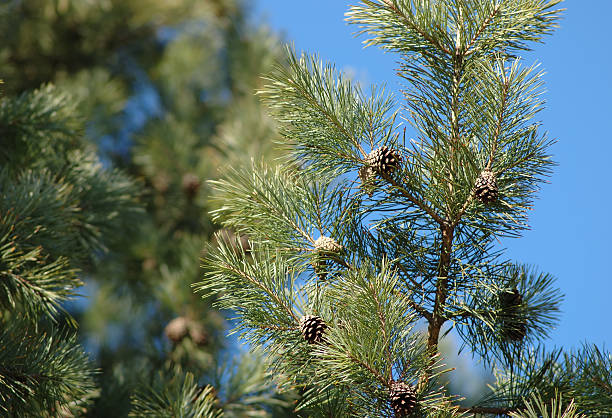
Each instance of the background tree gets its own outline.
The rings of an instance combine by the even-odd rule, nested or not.
[[[133,182],[117,171],[103,169],[92,148],[83,138],[83,125],[71,98],[49,85],[36,90],[0,100],[0,127],[2,144],[0,154],[0,303],[0,413],[4,416],[54,416],[78,414],[87,409],[95,396],[94,369],[83,349],[77,344],[74,319],[64,309],[65,302],[76,294],[81,283],[80,276],[96,262],[97,254],[113,242],[119,231],[125,231],[140,213],[135,198],[138,189]]]
[[[100,389],[86,410],[90,416],[115,416],[178,413],[199,415],[224,411],[226,416],[269,415],[288,403],[275,394],[273,385],[263,379],[266,371],[254,357],[245,354],[233,359],[234,345],[224,339],[225,315],[201,302],[189,286],[199,278],[199,258],[205,242],[220,240],[248,251],[247,239],[224,229],[216,240],[212,234],[218,229],[207,214],[210,209],[206,179],[215,178],[220,166],[241,165],[253,158],[273,157],[269,144],[275,136],[274,125],[252,93],[262,83],[258,75],[283,57],[276,38],[264,29],[247,24],[247,6],[239,1],[199,1],[128,0],[101,2],[28,0],[3,3],[0,10],[0,24],[4,39],[0,49],[0,63],[6,83],[6,94],[11,97],[50,81],[72,95],[71,107],[77,108],[87,122],[85,130],[90,146],[95,143],[106,167],[120,167],[145,186],[141,191],[131,190],[125,197],[139,195],[145,210],[135,219],[124,219],[122,213],[107,208],[121,225],[129,224],[132,228],[115,228],[112,245],[107,245],[105,254],[93,247],[89,267],[78,275],[87,283],[82,293],[89,297],[64,306],[79,323],[79,337],[87,351],[92,354],[100,371],[96,378]],[[104,201],[93,195],[87,204],[103,210]]]
[[[467,413],[522,416],[583,414],[605,416],[612,412],[611,355],[588,345],[574,352],[546,351],[540,344],[557,320],[561,295],[550,275],[505,259],[496,237],[519,237],[527,224],[527,212],[541,181],[553,166],[548,150],[550,142],[536,118],[542,107],[542,74],[535,65],[526,67],[517,55],[552,31],[560,15],[557,1],[458,1],[454,2],[389,0],[367,1],[351,7],[347,18],[369,37],[366,42],[400,54],[399,74],[407,83],[401,108],[380,88],[366,95],[360,87],[314,56],[290,54],[289,68],[277,68],[261,94],[275,112],[292,157],[281,169],[259,164],[229,173],[226,181],[215,182],[216,198],[222,208],[214,212],[218,221],[252,237],[252,262],[246,262],[224,246],[207,258],[208,273],[198,288],[206,294],[224,291],[217,302],[221,307],[237,310],[241,320],[237,328],[249,343],[266,351],[277,381],[306,392],[300,408],[307,415],[344,416],[452,416]],[[437,347],[447,330],[455,327],[467,347],[498,375],[496,383],[477,405],[462,407],[439,386],[444,371]],[[429,324],[425,340],[412,330],[419,319]],[[417,138],[408,139],[397,116],[411,123]]]

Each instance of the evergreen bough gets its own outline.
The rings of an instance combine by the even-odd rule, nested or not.
[[[207,274],[195,288],[206,295],[218,293],[217,306],[236,312],[237,330],[247,342],[266,351],[274,380],[285,387],[298,387],[303,395],[297,410],[307,416],[388,416],[402,414],[437,417],[470,414],[531,416],[550,407],[564,416],[612,414],[612,356],[588,345],[574,352],[546,351],[540,344],[557,322],[562,297],[551,276],[532,267],[505,260],[495,242],[498,237],[519,237],[527,225],[527,212],[542,181],[554,165],[548,152],[551,141],[536,118],[542,107],[542,74],[537,65],[525,66],[519,54],[552,32],[560,18],[559,0],[365,0],[349,9],[347,17],[367,38],[365,43],[399,54],[399,74],[405,84],[402,108],[381,88],[367,95],[358,85],[315,56],[289,51],[289,67],[279,66],[259,93],[279,122],[291,158],[279,169],[260,163],[230,171],[225,180],[213,182],[218,209],[212,213],[217,221],[251,237],[252,258],[246,259],[223,245],[205,259]],[[477,404],[464,406],[446,392],[440,377],[445,372],[437,345],[447,330],[454,327],[465,345],[497,374],[497,381]],[[320,236],[331,237],[344,249],[338,261],[327,266],[335,272],[322,282],[312,267],[312,250]],[[326,319],[325,343],[309,345],[302,335],[300,321],[306,314]],[[373,169],[372,153],[377,149],[393,150],[393,170]],[[399,408],[398,381],[414,389],[410,408]],[[410,140],[397,117],[407,119],[417,136]],[[518,321],[522,338],[508,338],[508,328]],[[424,335],[414,330],[419,319],[428,325]],[[517,293],[509,307],[501,295]]]
[[[0,99],[0,130],[2,138],[0,157],[0,331],[0,416],[72,416],[83,414],[96,394],[94,380],[95,371],[83,349],[78,345],[75,331],[76,322],[64,308],[65,302],[74,297],[82,281],[78,278],[113,241],[118,231],[125,231],[140,210],[134,198],[138,195],[135,184],[118,171],[104,169],[82,136],[82,124],[71,97],[48,84],[37,90]]]

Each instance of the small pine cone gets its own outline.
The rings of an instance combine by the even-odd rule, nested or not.
[[[142,262],[141,267],[143,271],[148,272],[149,272],[153,270],[157,267],[157,261],[155,258],[151,257],[146,257]]]
[[[516,342],[522,341],[526,337],[527,331],[527,327],[526,323],[524,319],[516,318],[513,322],[506,321],[504,325],[503,334],[504,338],[511,341]]]
[[[189,325],[189,335],[192,341],[197,345],[201,347],[208,345],[209,341],[209,335],[201,324],[192,321]]]
[[[504,310],[511,309],[515,309],[522,304],[523,298],[519,292],[517,288],[513,288],[512,292],[503,291],[499,296],[500,300],[500,304]]]
[[[158,173],[152,180],[152,184],[155,189],[160,193],[164,193],[168,191],[170,184],[171,180],[170,180],[169,176],[164,173]]]
[[[306,315],[301,318],[300,323],[300,329],[303,336],[306,341],[310,344],[321,343],[324,339],[324,335],[325,331],[328,327],[327,326],[321,317],[317,316],[310,315]]]
[[[243,234],[238,236],[234,232],[227,228],[223,228],[215,233],[215,239],[218,245],[221,242],[233,249],[236,254],[243,252],[247,254],[251,251],[251,247],[248,238],[248,236]]]
[[[330,263],[326,259],[320,258],[318,255],[312,262],[313,269],[316,274],[319,278],[320,280],[324,280],[327,278],[327,274],[328,272]]]
[[[476,181],[474,186],[474,190],[475,194],[480,201],[485,204],[491,203],[497,200],[499,195],[499,190],[497,184],[495,175],[492,171],[488,170],[483,170],[480,175]]]
[[[179,342],[188,334],[188,330],[189,326],[188,321],[185,317],[177,317],[170,321],[166,326],[164,330],[165,333],[168,338],[175,343]]]
[[[326,277],[329,264],[329,258],[337,258],[342,253],[343,249],[342,245],[338,244],[333,238],[322,236],[316,240],[314,245],[316,254],[312,262],[315,272],[323,281]]]
[[[363,165],[359,170],[358,175],[361,182],[361,187],[371,198],[374,192],[376,184],[376,174],[372,168],[368,165]]]
[[[324,236],[321,236],[315,241],[314,245],[317,252],[322,254],[337,255],[341,253],[343,249],[342,245],[338,244],[336,240],[332,238]]]
[[[523,297],[515,287],[511,292],[504,291],[499,295],[500,303],[502,310],[502,334],[504,339],[516,342],[523,340],[527,332],[527,324],[525,318],[522,317],[518,311],[520,306],[523,302]]]
[[[404,382],[398,381],[392,381],[389,392],[389,396],[391,407],[397,417],[403,417],[413,412],[418,403],[416,393],[410,385]]]
[[[365,161],[366,166],[370,167],[374,174],[381,176],[386,175],[391,175],[399,166],[401,159],[401,157],[397,150],[391,149],[386,146],[382,146],[370,152],[366,158]]]
[[[195,174],[191,173],[186,173],[182,179],[182,188],[184,192],[188,199],[192,200],[196,195],[201,185],[200,179]]]

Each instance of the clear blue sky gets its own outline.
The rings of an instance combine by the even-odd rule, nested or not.
[[[549,183],[544,185],[530,219],[531,230],[526,232],[523,238],[503,241],[509,256],[515,260],[537,265],[543,270],[554,274],[558,279],[557,284],[566,295],[560,324],[553,334],[549,345],[562,345],[567,348],[578,346],[581,341],[589,341],[612,350],[612,326],[609,310],[612,306],[612,273],[607,263],[612,260],[608,239],[612,239],[612,189],[608,170],[611,166],[612,150],[612,43],[608,27],[612,9],[612,0],[565,0],[566,11],[559,30],[547,38],[544,45],[535,45],[535,50],[526,60],[527,65],[537,59],[545,70],[547,108],[541,115],[543,126],[558,143],[553,146],[552,153],[559,164]],[[285,0],[255,0],[257,20],[266,22],[287,41],[294,42],[296,49],[319,53],[322,59],[335,62],[338,68],[350,71],[363,83],[384,83],[397,92],[399,85],[393,70],[398,57],[374,48],[362,49],[361,38],[353,38],[355,28],[344,23],[344,14],[350,2],[334,0],[291,1]]]

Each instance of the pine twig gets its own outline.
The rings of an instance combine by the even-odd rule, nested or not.
[[[493,11],[483,22],[481,26],[476,33],[470,42],[466,47],[464,55],[467,56],[475,52],[477,50],[470,50],[479,37],[493,19],[500,11],[501,3],[496,5]]]
[[[386,0],[385,3],[387,7],[400,17],[409,28],[417,32],[427,41],[433,46],[437,49],[446,54],[450,56],[452,52],[434,39],[432,36],[422,29],[411,20],[410,20],[408,16],[400,10],[390,1]]]
[[[485,407],[471,406],[473,407],[459,407],[458,410],[460,412],[464,412],[476,414],[489,414],[504,415],[509,416],[510,413],[516,411],[516,409],[509,408],[505,408]]]
[[[446,223],[445,219],[443,219],[440,215],[436,213],[434,209],[430,207],[427,203],[417,198],[404,188],[395,181],[392,176],[385,173],[381,173],[382,177],[390,184],[398,190],[401,194],[418,207],[433,218],[437,222],[441,225]]]

